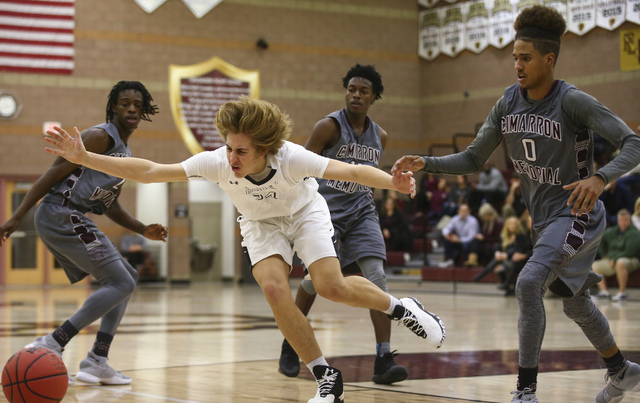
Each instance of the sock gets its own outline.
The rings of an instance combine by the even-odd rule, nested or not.
[[[400,300],[389,294],[390,300],[390,305],[388,309],[383,312],[389,315],[393,314],[394,312],[395,307],[402,304],[400,301]]]
[[[620,371],[624,366],[626,362],[625,358],[624,358],[619,349],[618,352],[611,357],[607,358],[602,357],[606,365],[607,369],[610,374],[614,374]]]
[[[108,334],[103,332],[98,332],[92,350],[93,353],[99,356],[106,357],[108,356],[109,349],[114,336]]]
[[[388,342],[381,342],[376,345],[377,356],[381,356],[385,354],[391,352],[390,347],[390,343]]]
[[[67,320],[59,327],[53,332],[52,331],[52,336],[61,347],[65,347],[73,337],[77,335],[80,332]]]
[[[519,367],[519,370],[517,389],[521,391],[526,388],[530,388],[535,393],[537,386],[537,381],[538,367],[532,368],[525,368]]]
[[[313,369],[314,367],[319,365],[324,366],[329,366],[324,356],[320,356],[311,362],[305,365],[309,368],[308,369],[312,372],[313,375]]]

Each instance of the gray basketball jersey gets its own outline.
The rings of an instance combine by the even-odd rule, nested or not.
[[[367,127],[361,136],[353,130],[347,118],[344,110],[338,110],[327,116],[337,122],[341,133],[340,138],[334,146],[323,150],[322,156],[352,164],[377,166],[382,156],[382,146],[380,136],[380,127],[367,116]],[[371,188],[352,182],[333,180],[318,179],[319,185],[319,192],[325,197],[334,221],[351,216],[353,213],[368,209],[375,210],[373,195]]]
[[[562,216],[571,216],[571,207],[566,206],[570,191],[565,190],[562,186],[593,176],[593,135],[591,130],[583,125],[577,126],[563,114],[562,99],[568,91],[576,88],[562,81],[556,81],[554,87],[544,99],[536,102],[525,99],[518,84],[508,87],[504,94],[501,128],[515,170],[520,176],[525,204],[537,223],[548,222],[551,217]]]
[[[372,190],[368,187],[356,183],[332,180],[318,179],[319,191],[327,201],[336,235],[339,242],[339,258],[343,268],[364,257],[377,257],[386,261],[386,250],[380,227]],[[322,156],[352,164],[367,165],[377,167],[382,155],[382,145],[380,137],[380,127],[368,117],[366,127],[362,135],[355,132],[348,121],[345,110],[338,110],[326,116],[335,120],[340,129],[340,138],[334,146],[323,150]]]
[[[125,180],[94,170],[79,166],[65,178],[52,187],[48,194],[44,197],[43,201],[60,204],[71,207],[84,213],[104,214],[117,198],[120,192]],[[131,157],[131,150],[122,140],[115,125],[111,122],[93,126],[105,130],[114,142],[114,146],[103,154],[118,157]]]

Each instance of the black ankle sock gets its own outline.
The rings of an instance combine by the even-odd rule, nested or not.
[[[114,336],[102,332],[98,332],[93,347],[92,352],[98,356],[107,357],[110,347],[112,341]]]
[[[536,391],[537,381],[538,367],[532,368],[525,368],[519,367],[519,371],[517,388],[519,390],[523,390],[528,387],[534,392]]]
[[[60,346],[65,347],[73,337],[77,335],[79,331],[67,320],[59,327],[52,333],[52,336]]]
[[[611,357],[607,358],[602,357],[604,361],[607,368],[608,372],[612,373],[616,373],[620,371],[623,367],[626,361],[619,349],[618,352]]]

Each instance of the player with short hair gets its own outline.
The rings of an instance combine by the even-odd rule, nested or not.
[[[372,65],[355,64],[341,80],[346,91],[345,96],[346,108],[334,112],[317,122],[305,146],[309,150],[326,157],[349,163],[377,167],[387,142],[387,133],[368,117],[368,110],[381,96],[384,89],[381,76]],[[339,247],[338,255],[343,273],[356,263],[363,276],[387,293],[388,289],[384,268],[386,249],[371,188],[352,182],[318,179],[319,191],[327,202]],[[401,381],[408,377],[407,369],[394,363],[395,352],[390,349],[391,322],[387,315],[377,310],[371,310],[370,314],[376,338],[376,359],[374,365],[373,383],[388,384]],[[279,364],[280,372],[293,378],[298,375],[300,367],[298,355],[284,339]],[[317,295],[311,278],[305,277],[298,288],[295,303],[306,317]]]
[[[95,224],[87,214],[104,214],[116,223],[131,231],[141,234],[152,240],[166,240],[167,228],[159,224],[144,225],[124,210],[117,200],[125,180],[117,176],[111,176],[59,157],[55,159],[49,170],[38,179],[15,211],[12,217],[0,227],[0,244],[19,228],[20,222],[28,211],[42,198],[35,215],[35,224],[38,235],[64,270],[71,283],[76,283],[91,274],[101,285],[84,303],[81,308],[53,332],[39,338],[28,346],[45,347],[60,354],[72,338],[96,320],[101,319],[100,326],[92,349],[81,363],[76,379],[85,382],[114,385],[131,383],[131,378],[115,370],[108,365],[108,355],[111,344],[137,282],[138,273],[121,255],[115,246]],[[106,122],[85,130],[79,135],[89,151],[99,154],[125,159],[132,156],[128,141],[141,120],[151,121],[148,115],[155,115],[159,109],[151,103],[153,99],[143,84],[136,81],[119,81],[110,91],[106,108]]]
[[[353,306],[379,310],[391,316],[436,347],[441,345],[445,336],[444,326],[437,316],[424,310],[422,304],[413,298],[398,299],[386,293],[366,279],[355,276],[343,278],[335,252],[330,214],[325,200],[317,191],[318,186],[315,177],[355,182],[372,187],[394,189],[415,195],[415,182],[411,173],[397,173],[393,176],[371,166],[347,164],[318,155],[286,140],[291,132],[291,119],[276,106],[268,102],[243,97],[239,100],[225,103],[216,116],[215,125],[226,145],[216,150],[200,153],[178,164],[159,164],[143,159],[118,159],[86,152],[79,136],[72,138],[61,128],[49,132],[46,140],[58,148],[46,150],[78,163],[111,174],[142,182],[164,182],[203,178],[218,184],[227,194],[241,214],[238,220],[244,246],[252,264],[252,272],[270,305],[279,328],[316,378],[319,390],[310,403],[344,401],[341,372],[329,366],[318,345],[309,322],[295,305],[288,281],[294,251],[307,267],[318,293],[328,299]]]
[[[391,171],[420,170],[434,173],[467,174],[477,171],[504,139],[516,172],[520,175],[523,198],[532,218],[534,247],[532,255],[520,273],[515,290],[520,310],[518,323],[519,343],[519,370],[517,390],[513,392],[512,402],[538,402],[536,394],[538,366],[545,325],[544,295],[547,288],[561,298],[566,316],[575,321],[603,358],[607,368],[608,384],[595,400],[599,403],[621,402],[625,393],[640,390],[640,366],[625,359],[616,345],[607,320],[590,299],[589,289],[601,279],[591,269],[605,227],[604,206],[598,199],[604,186],[640,163],[640,138],[619,118],[594,98],[563,81],[554,79],[554,70],[566,24],[560,13],[553,8],[537,5],[522,10],[514,24],[516,35],[513,54],[518,83],[508,87],[493,108],[470,146],[464,152],[442,157],[405,156],[398,160]],[[592,132],[597,132],[621,150],[611,162],[594,173]]]

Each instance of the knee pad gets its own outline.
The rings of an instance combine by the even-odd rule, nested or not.
[[[317,292],[312,281],[308,279],[304,278],[301,283],[301,285],[305,292],[306,292],[310,295],[314,295],[318,293]]]

